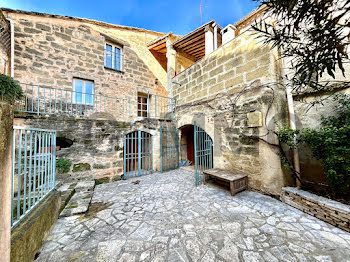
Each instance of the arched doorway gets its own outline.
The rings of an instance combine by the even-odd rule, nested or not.
[[[196,186],[203,182],[203,171],[207,169],[213,168],[213,141],[211,137],[200,127],[194,121],[194,125],[186,125],[180,128],[181,132],[180,153],[181,164],[185,163],[186,159],[195,172],[195,180]]]
[[[181,132],[180,150],[181,154],[180,156],[181,162],[181,163],[185,163],[186,160],[188,160],[188,164],[192,166],[194,166],[194,126],[192,125],[187,125],[180,128]]]
[[[130,133],[129,133],[124,136],[124,176],[125,178],[144,175],[149,174],[153,172],[153,140],[152,135],[143,131],[135,131]]]

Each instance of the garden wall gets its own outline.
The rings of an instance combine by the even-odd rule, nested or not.
[[[55,223],[58,217],[61,204],[61,197],[59,192],[53,191],[37,206],[23,219],[19,225],[12,230],[11,239],[11,262],[33,262],[35,255],[38,252],[49,233],[52,227]]]
[[[287,187],[282,189],[281,199],[283,202],[303,211],[320,219],[344,230],[350,232],[350,206],[319,196],[313,194],[305,191],[296,189],[296,188]]]
[[[144,131],[150,133],[153,137],[153,166],[154,170],[160,170],[160,144],[159,135],[160,125],[165,126],[172,126],[172,122],[148,119],[132,123],[128,123],[109,120],[90,120],[73,118],[53,117],[36,117],[34,118],[15,118],[15,125],[33,127],[47,129],[52,129],[57,131],[57,141],[73,142],[70,147],[61,148],[57,153],[57,158],[64,158],[72,160],[72,165],[68,174],[58,174],[58,178],[71,180],[109,177],[111,179],[119,179],[123,172],[123,139],[124,135],[130,132],[138,130]]]
[[[179,128],[190,125],[195,121],[210,135],[213,140],[214,167],[226,169],[238,169],[249,175],[249,187],[270,194],[279,195],[282,187],[294,183],[292,178],[281,166],[280,159],[277,154],[278,150],[278,141],[273,132],[280,125],[288,122],[286,95],[283,87],[279,85],[280,63],[277,51],[262,45],[247,31],[174,77],[172,81],[180,84],[173,84],[173,92],[178,101],[177,114],[177,124]],[[252,123],[248,123],[248,116],[257,117]],[[248,138],[253,135],[255,139]],[[262,143],[261,139],[267,141]]]

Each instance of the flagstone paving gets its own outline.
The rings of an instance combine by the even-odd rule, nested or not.
[[[232,197],[228,191],[212,185],[195,187],[193,173],[185,170],[176,170],[165,173],[161,173],[95,186],[90,208],[94,207],[98,212],[91,212],[87,215],[60,217],[43,246],[37,261],[198,261],[350,261],[350,234],[304,213],[270,197],[254,192],[244,191]]]

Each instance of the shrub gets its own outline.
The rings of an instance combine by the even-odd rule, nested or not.
[[[23,93],[21,88],[19,84],[12,78],[6,75],[1,74],[0,77],[0,99],[11,103],[16,102],[14,101],[19,100],[23,97]]]
[[[313,156],[317,159],[321,160],[322,165],[325,171],[327,182],[330,187],[330,192],[333,196],[349,198],[350,186],[350,95],[336,95],[333,100],[336,102],[334,110],[335,116],[322,117],[320,128],[316,129],[312,129],[308,128],[301,131],[295,131],[286,126],[279,129],[277,133],[279,141],[283,144],[288,145],[290,149],[296,147],[301,143],[305,143],[311,148]],[[283,154],[279,154],[283,165],[288,168],[292,167],[288,161]]]
[[[58,169],[59,173],[68,173],[70,170],[71,164],[72,166],[72,161],[69,159],[61,158],[56,161],[56,166]]]
[[[300,141],[306,143],[311,147],[314,158],[320,159],[325,170],[325,174],[333,195],[337,195],[343,197],[350,192],[350,96],[346,95],[337,95],[335,98],[337,105],[335,109],[336,116],[322,117],[321,127],[317,130],[313,129],[304,129],[300,137]]]

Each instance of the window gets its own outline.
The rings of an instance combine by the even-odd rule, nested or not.
[[[148,117],[148,96],[145,94],[138,94],[138,116],[141,117]]]
[[[109,44],[106,44],[105,51],[105,65],[108,69],[109,68],[121,71],[122,69],[122,49],[119,47],[114,46]]]
[[[74,79],[73,84],[73,88],[74,92],[73,101],[75,103],[85,104],[89,104],[92,105],[94,100],[94,83],[91,81],[84,80],[78,79]]]

